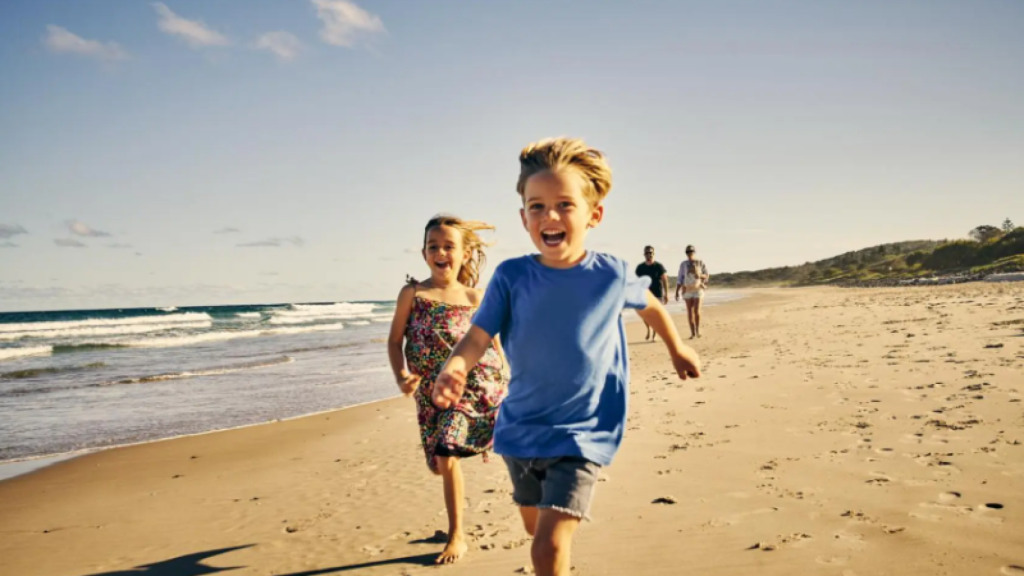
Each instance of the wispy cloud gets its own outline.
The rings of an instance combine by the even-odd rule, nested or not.
[[[85,244],[77,240],[69,238],[65,239],[55,239],[54,242],[57,246],[62,247],[84,248],[88,247]]]
[[[258,38],[254,45],[255,49],[265,50],[274,54],[278,60],[285,61],[290,61],[297,57],[302,48],[301,42],[293,34],[283,31],[275,31],[265,33]]]
[[[0,238],[7,239],[20,234],[28,234],[27,230],[20,225],[12,225],[0,223]]]
[[[80,221],[74,220],[68,220],[66,224],[70,232],[75,235],[83,237],[108,237],[112,234],[92,228]]]
[[[123,60],[128,58],[127,52],[114,42],[103,43],[99,41],[85,39],[60,26],[48,25],[47,32],[43,38],[43,43],[52,51],[56,53],[70,53],[98,59],[102,61],[108,61]]]
[[[115,249],[129,249],[133,248],[133,246],[129,244],[119,243],[115,243],[107,246],[108,248]]]
[[[385,27],[379,17],[364,10],[354,3],[346,0],[311,0],[317,11],[317,17],[325,24],[321,30],[320,35],[324,42],[335,46],[352,47],[362,38],[385,32]]]
[[[160,29],[167,34],[177,36],[194,48],[206,46],[222,46],[230,44],[227,38],[209,27],[199,20],[190,20],[180,17],[162,2],[156,2],[152,5],[161,18],[158,24]]]
[[[17,248],[18,246],[19,245],[12,243],[14,242],[7,241],[3,241],[5,242],[0,243],[0,248]]]
[[[297,247],[304,245],[304,240],[298,236],[291,236],[289,237],[274,237],[258,241],[238,244],[237,247],[281,247],[289,245]]]
[[[239,233],[242,231],[233,227],[226,227],[222,229],[214,232],[214,234],[226,234]]]

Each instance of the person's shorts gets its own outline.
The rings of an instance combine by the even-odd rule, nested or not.
[[[513,484],[513,500],[517,505],[525,507],[548,508],[582,519],[589,519],[589,511],[598,479],[600,465],[579,457],[566,457],[527,459],[503,456]]]
[[[702,299],[704,295],[704,292],[701,288],[701,290],[685,292],[682,294],[683,299],[689,300],[698,299],[696,300]]]

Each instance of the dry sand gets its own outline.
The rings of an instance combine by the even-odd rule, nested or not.
[[[625,445],[599,485],[591,522],[579,531],[574,555],[575,573],[587,575],[676,574],[713,575],[1024,575],[1024,285],[974,285],[866,291],[830,289],[759,291],[748,299],[707,310],[706,337],[695,343],[708,367],[704,379],[682,383],[675,379],[662,346],[642,342],[642,325],[630,327],[633,386],[630,423]],[[456,567],[426,567],[441,547],[430,537],[446,525],[440,483],[422,464],[411,402],[400,399],[296,420],[106,451],[70,461],[0,483],[0,575],[196,575],[216,572],[302,576],[321,574],[512,574],[529,563],[528,543],[508,494],[507,474],[499,460],[466,462],[471,551]]]

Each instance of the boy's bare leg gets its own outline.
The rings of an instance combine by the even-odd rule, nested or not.
[[[531,554],[534,567],[537,576],[569,576],[571,568],[571,548],[573,536],[580,523],[580,518],[549,508],[539,510]]]
[[[443,479],[444,495],[448,518],[448,544],[434,562],[438,564],[448,564],[456,562],[465,554],[468,549],[465,538],[463,524],[464,482],[460,463],[458,458],[437,456],[437,463]]]
[[[522,517],[524,528],[531,537],[535,535],[536,531],[539,510],[535,507],[529,507],[521,506],[519,508],[521,517]]]

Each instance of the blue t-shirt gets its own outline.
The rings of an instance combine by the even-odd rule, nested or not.
[[[494,433],[494,452],[518,458],[581,457],[601,465],[610,464],[621,442],[625,426],[628,394],[628,357],[621,313],[625,307],[646,308],[649,278],[637,278],[624,261],[606,254],[588,252],[583,261],[571,269],[553,269],[540,264],[534,255],[507,260],[497,267],[473,323],[492,336],[500,334],[511,368],[510,392],[500,407]]]

